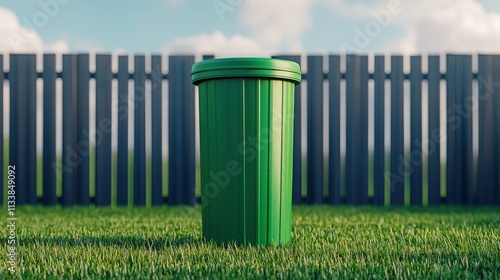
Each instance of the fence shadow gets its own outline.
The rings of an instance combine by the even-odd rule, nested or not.
[[[245,245],[239,244],[235,242],[225,242],[219,243],[213,240],[208,240],[202,237],[195,237],[189,236],[174,238],[147,238],[130,236],[124,237],[100,237],[97,236],[93,237],[81,237],[77,238],[59,237],[36,237],[22,238],[18,241],[21,246],[30,244],[69,247],[94,246],[116,246],[122,248],[147,249],[157,250],[171,248],[176,248],[186,246],[198,246],[204,244],[214,246],[223,250],[230,249],[236,247],[245,247]],[[267,246],[263,245],[247,244],[246,246],[254,247]],[[0,241],[7,243],[7,238],[1,238]]]

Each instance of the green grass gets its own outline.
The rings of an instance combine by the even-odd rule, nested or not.
[[[448,278],[457,279],[500,278],[500,208],[385,208],[363,207],[359,208],[318,206],[310,207],[302,206],[293,208],[293,224],[292,243],[284,246],[262,246],[238,247],[233,244],[221,246],[203,240],[201,236],[201,217],[199,208],[182,207],[124,208],[65,208],[22,207],[17,209],[18,225],[17,232],[20,243],[18,247],[19,259],[16,278],[32,279],[95,278],[147,279],[250,278],[362,278]],[[0,267],[0,278],[5,279],[12,276],[6,269],[8,264],[2,260]],[[7,252],[6,242],[7,226],[0,228],[2,240],[2,252]]]

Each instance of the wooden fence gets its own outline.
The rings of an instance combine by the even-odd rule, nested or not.
[[[446,55],[446,71],[442,74],[441,56],[410,56],[409,74],[404,71],[404,56],[369,56],[352,55],[306,56],[307,72],[303,74],[305,86],[297,86],[295,99],[293,203],[401,205],[437,205],[441,204],[476,205],[500,205],[500,55]],[[0,84],[10,88],[10,103],[4,105],[6,92],[0,85],[0,131],[4,131],[4,109],[9,108],[9,138],[0,137],[0,180],[3,184],[0,200],[5,206],[7,198],[7,164],[16,166],[16,204],[71,205],[124,205],[195,204],[198,200],[195,194],[196,177],[195,120],[195,90],[190,81],[191,66],[195,61],[195,56],[168,56],[168,73],[162,72],[162,56],[152,54],[148,72],[145,55],[134,55],[134,71],[129,71],[129,56],[117,56],[118,71],[112,72],[112,55],[96,55],[94,73],[89,70],[90,58],[88,54],[66,55],[62,56],[62,71],[56,71],[56,55],[43,54],[43,71],[37,71],[36,55],[27,54],[11,54],[9,70],[4,72],[4,57],[0,54]],[[58,79],[62,81],[62,155],[58,162],[56,104]],[[95,80],[95,143],[90,142],[89,133],[91,80]],[[166,109],[168,114],[168,147],[162,146],[162,112]],[[146,113],[151,117],[151,158],[146,151]],[[405,143],[405,105],[409,102],[409,145]],[[307,161],[301,152],[302,130],[307,130]],[[43,104],[37,104],[37,83],[40,79],[43,83],[42,96]],[[43,110],[43,127],[36,127],[38,106]],[[129,122],[133,123],[133,151],[129,146]],[[168,174],[164,169],[163,149],[168,149]],[[302,94],[307,94],[307,116],[303,116]],[[112,98],[112,82],[117,82],[117,101]],[[301,63],[301,56],[278,56]],[[43,141],[42,155],[37,155],[37,141]],[[446,95],[446,111],[441,109],[441,95]],[[168,196],[164,195],[165,181],[162,177],[168,175]],[[405,102],[405,83],[409,83],[409,99]],[[386,144],[386,132],[390,128],[390,150]],[[117,132],[117,145],[113,148],[111,136]],[[167,98],[169,106],[162,110],[162,99]],[[161,85],[164,80],[168,80],[168,94]],[[328,103],[324,104],[325,85],[327,85]],[[307,117],[307,126],[302,128],[301,117]],[[386,121],[386,110],[390,110],[390,126]],[[440,118],[446,118],[446,126],[441,129]],[[473,59],[477,58],[477,71],[473,71]],[[129,106],[133,106],[133,119],[129,118]],[[95,164],[90,163],[91,153],[95,153]],[[421,70],[425,58],[428,71]],[[423,107],[422,101],[425,94],[428,106]],[[427,138],[423,139],[423,127],[427,128]],[[4,142],[7,138],[9,150],[4,150]],[[325,115],[328,120],[328,129],[324,129]],[[37,139],[37,130],[41,130],[43,137]],[[390,60],[390,71],[386,71],[386,62]],[[345,133],[340,129],[345,118]],[[116,132],[111,128],[114,122],[117,126]],[[446,151],[440,149],[444,140]],[[134,90],[128,90],[132,80]],[[304,162],[308,172],[302,172]],[[116,180],[116,187],[112,188],[112,180]],[[59,180],[62,190],[57,192]],[[9,161],[3,160],[8,152]],[[440,158],[446,152],[446,160]],[[385,106],[390,98],[390,107]]]

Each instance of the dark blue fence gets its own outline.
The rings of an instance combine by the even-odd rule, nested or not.
[[[446,72],[441,72],[441,56],[411,56],[405,73],[403,56],[330,55],[301,57],[296,55],[276,56],[300,63],[305,58],[307,71],[303,74],[304,84],[296,87],[295,102],[293,203],[401,205],[432,205],[447,204],[470,205],[500,205],[500,55],[446,55]],[[195,61],[195,56],[168,56],[168,68],[160,55],[133,56],[134,70],[129,72],[129,56],[116,57],[117,71],[112,71],[113,56],[105,54],[95,56],[96,71],[90,72],[91,57],[87,54],[67,55],[62,56],[62,71],[56,71],[56,55],[43,54],[43,71],[37,71],[37,56],[29,54],[14,54],[9,57],[9,70],[4,72],[4,57],[0,55],[0,86],[0,123],[0,131],[4,131],[5,109],[9,108],[8,138],[0,137],[0,178],[3,183],[0,201],[6,204],[7,183],[6,163],[16,166],[16,204],[71,205],[126,205],[195,204],[198,200],[196,194],[196,145],[195,141],[196,93],[190,79],[191,66]],[[62,148],[56,145],[58,121],[56,117],[58,97],[62,99]],[[168,113],[168,145],[164,146],[162,126]],[[95,120],[95,142],[91,143],[89,136],[90,120]],[[90,96],[92,79],[95,84],[95,108],[91,108]],[[129,142],[129,124],[133,124],[133,149]],[[43,126],[37,126],[37,110],[41,112]],[[6,101],[4,87],[10,89],[9,105]],[[57,82],[62,81],[62,96],[58,96]],[[118,139],[116,147],[111,144],[114,133]],[[302,144],[305,139],[307,153],[302,153]],[[150,142],[146,143],[146,130],[150,131]],[[42,141],[42,149],[37,152],[37,141]],[[473,61],[477,58],[477,71],[473,71]],[[162,106],[164,98],[168,98],[168,108]],[[37,94],[42,94],[41,104],[37,104]],[[164,149],[168,149],[168,160],[163,157]],[[133,119],[129,114],[129,107],[133,105]],[[37,81],[44,85],[37,91]],[[113,99],[113,82],[117,93]],[[304,128],[301,118],[308,119]],[[440,119],[445,120],[445,127],[441,127]],[[422,71],[424,62],[429,70]],[[390,110],[390,122],[385,114]],[[300,137],[306,130],[308,137]],[[161,86],[166,80],[169,87]]]

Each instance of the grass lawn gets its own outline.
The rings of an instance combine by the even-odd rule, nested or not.
[[[197,207],[109,208],[67,208],[19,207],[17,211],[18,262],[15,278],[33,279],[86,278],[160,279],[185,278],[298,278],[439,278],[470,279],[487,278],[500,279],[500,208],[398,208],[302,206],[293,208],[293,224],[292,243],[282,247],[262,246],[239,247],[234,245],[218,246],[201,238],[201,210]],[[3,255],[6,259],[8,228],[2,225],[1,231]],[[2,279],[11,278],[6,261],[2,261],[0,275]]]

